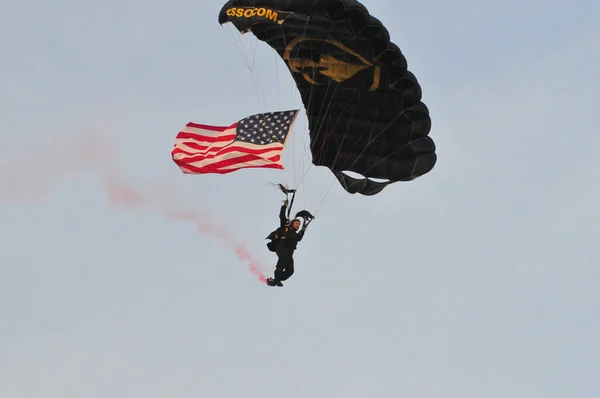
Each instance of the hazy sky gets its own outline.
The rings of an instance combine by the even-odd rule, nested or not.
[[[302,107],[286,67],[267,45],[216,22],[222,2],[135,0],[129,1],[1,0],[0,5],[0,229],[0,396],[4,398],[193,398],[347,398],[351,397],[470,398],[595,398],[600,396],[600,186],[599,133],[600,3],[591,0],[572,3],[553,1],[368,1],[365,6],[386,25],[423,87],[423,100],[430,108],[439,161],[432,172],[412,182],[393,184],[373,198],[346,194],[326,169],[311,167],[304,112],[300,114],[284,157],[287,171],[245,170],[225,176],[184,176],[169,157],[174,137],[186,122],[227,125],[255,112]],[[264,237],[275,227],[282,195],[266,183],[301,183],[295,209],[319,210],[295,256],[296,273],[281,289],[264,286],[249,270],[249,262],[234,251],[242,245],[268,275],[277,258],[266,250]],[[125,194],[140,200],[121,207]],[[190,208],[204,213],[190,222]]]

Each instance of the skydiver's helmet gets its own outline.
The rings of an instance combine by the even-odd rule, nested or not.
[[[297,218],[292,219],[290,225],[296,230],[298,230],[299,229],[301,225],[301,221]],[[296,227],[294,227],[295,222],[296,223],[299,225]]]

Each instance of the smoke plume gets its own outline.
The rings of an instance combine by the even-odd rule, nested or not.
[[[261,271],[259,264],[248,251],[228,229],[215,223],[213,219],[202,211],[186,208],[170,189],[150,189],[146,186],[129,180],[118,165],[115,147],[105,134],[75,136],[66,145],[56,141],[49,142],[38,148],[26,148],[18,154],[20,161],[8,159],[1,162],[0,175],[0,203],[43,200],[53,187],[65,180],[75,172],[87,171],[97,176],[102,183],[107,200],[113,205],[129,211],[147,210],[160,212],[167,220],[192,223],[199,234],[218,239],[224,246],[236,254],[240,260],[246,263],[250,271],[262,282],[266,283],[266,277]],[[23,162],[23,155],[28,158]]]

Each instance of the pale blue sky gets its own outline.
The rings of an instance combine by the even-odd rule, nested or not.
[[[329,398],[369,397],[462,398],[593,398],[600,396],[600,258],[597,249],[600,233],[600,140],[599,136],[600,4],[592,0],[573,3],[553,1],[424,1],[402,4],[395,1],[370,1],[364,4],[386,25],[422,85],[424,102],[430,107],[439,159],[432,173],[412,182],[393,184],[376,197],[347,196],[326,170],[311,167],[301,187],[296,206],[314,209],[333,185],[296,255],[296,273],[282,289],[269,288],[258,282],[235,252],[212,235],[197,234],[193,224],[168,220],[159,206],[134,209],[115,206],[107,197],[105,168],[109,164],[155,205],[178,198],[186,208],[208,211],[207,220],[229,229],[270,274],[276,257],[266,250],[264,238],[276,224],[281,195],[266,182],[299,182],[307,167],[306,124],[301,113],[285,156],[286,171],[246,170],[226,176],[183,176],[169,158],[175,134],[186,123],[229,124],[254,112],[302,106],[288,72],[267,46],[216,22],[222,2],[194,1],[0,1],[0,236],[0,398],[244,397]],[[243,45],[248,54],[257,43],[253,74],[261,79],[257,87],[238,50]],[[64,153],[77,154],[85,167],[63,158]],[[81,151],[84,135],[96,140]],[[117,150],[99,148],[113,141]]]

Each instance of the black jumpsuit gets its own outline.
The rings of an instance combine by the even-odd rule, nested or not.
[[[304,229],[298,232],[292,228],[291,224],[287,226],[285,225],[286,219],[285,214],[286,206],[282,205],[279,217],[280,218],[279,239],[275,247],[275,251],[278,257],[278,260],[274,274],[274,282],[285,281],[294,274],[294,265],[293,254],[299,241],[301,241],[304,235]]]

